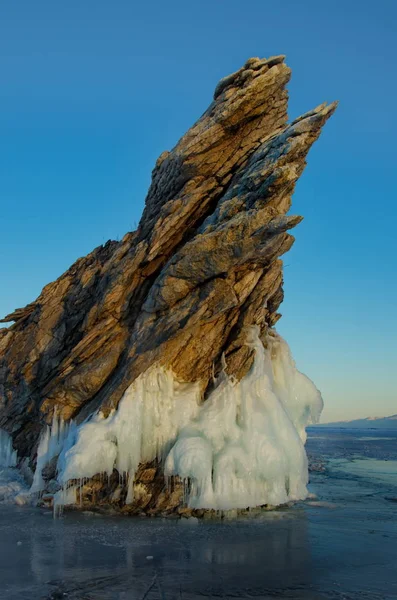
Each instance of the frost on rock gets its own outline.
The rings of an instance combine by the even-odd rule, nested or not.
[[[251,507],[266,504],[277,505],[307,497],[308,464],[304,447],[306,425],[317,421],[323,405],[320,393],[311,381],[297,370],[286,342],[273,331],[266,338],[266,349],[259,338],[258,329],[254,327],[250,330],[248,344],[255,348],[255,360],[250,372],[239,382],[222,373],[208,399],[200,406],[200,383],[182,384],[176,381],[171,372],[157,366],[140,376],[126,391],[117,409],[106,418],[99,412],[78,427],[70,427],[58,460],[58,478],[64,489],[57,493],[56,504],[75,503],[76,488],[67,484],[72,480],[83,480],[100,473],[110,476],[115,468],[122,475],[128,475],[127,504],[134,501],[134,477],[139,464],[158,459],[162,462],[166,478],[175,475],[189,482],[186,501],[191,508],[212,508],[222,510]],[[42,465],[43,456],[50,457],[57,451],[62,437],[59,422],[56,436],[52,431],[47,431],[40,460]]]

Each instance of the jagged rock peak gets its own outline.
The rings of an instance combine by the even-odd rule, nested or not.
[[[287,118],[287,84],[291,75],[282,55],[267,59],[250,58],[240,70],[220,80],[208,109],[171,151],[163,152],[155,164],[143,214],[137,232],[127,233],[121,242],[109,241],[75,263],[55,281],[45,286],[37,300],[7,316],[2,322],[15,321],[0,337],[0,425],[10,433],[20,457],[30,457],[33,464],[39,435],[45,423],[51,423],[55,408],[65,421],[73,418],[79,422],[100,407],[105,414],[115,407],[130,384],[156,363],[171,369],[177,379],[186,382],[199,381],[204,399],[213,385],[213,375],[219,372],[223,355],[229,374],[241,379],[252,365],[253,351],[245,342],[247,326],[257,325],[263,338],[280,317],[278,308],[283,298],[281,257],[295,241],[288,231],[299,223],[301,217],[288,215],[295,184],[306,164],[306,155],[337,104],[323,104],[289,124]]]

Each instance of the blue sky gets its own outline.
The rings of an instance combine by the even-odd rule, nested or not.
[[[212,0],[135,3],[131,0],[70,0],[63,2],[25,0],[2,3],[0,10],[0,70],[2,77],[0,100],[0,221],[0,311],[2,315],[33,300],[45,284],[59,276],[72,262],[109,238],[119,239],[139,221],[154,162],[163,150],[170,149],[210,103],[217,80],[240,67],[248,57],[285,54],[294,74],[289,87],[291,119],[322,102],[338,99],[341,105],[309,155],[309,165],[295,191],[293,211],[306,218],[295,231],[297,242],[285,260],[285,297],[279,329],[291,346],[299,368],[308,374],[323,392],[326,404],[323,421],[397,413],[396,221],[396,123],[397,5],[396,1],[336,0],[328,4],[316,1]]]

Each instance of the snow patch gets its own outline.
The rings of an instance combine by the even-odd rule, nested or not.
[[[338,505],[337,504],[324,501],[311,501],[307,502],[307,505],[314,507],[323,508],[333,509],[338,508]]]

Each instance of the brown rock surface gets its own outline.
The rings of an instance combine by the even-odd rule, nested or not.
[[[55,406],[65,420],[75,418],[78,422],[100,406],[105,411],[116,406],[129,384],[153,364],[158,362],[172,369],[179,380],[201,381],[204,398],[211,384],[213,369],[219,372],[222,354],[226,357],[228,373],[241,378],[252,364],[252,351],[244,343],[246,325],[258,324],[263,333],[279,319],[278,308],[283,298],[281,257],[295,241],[288,231],[300,222],[301,217],[288,215],[295,184],[304,169],[307,152],[318,137],[325,122],[334,111],[337,104],[322,105],[291,123],[287,122],[287,92],[290,70],[280,56],[267,59],[251,58],[242,68],[219,83],[209,108],[172,150],[161,154],[154,169],[143,215],[137,231],[126,235],[121,242],[109,241],[75,263],[60,278],[46,286],[36,301],[1,320],[14,323],[0,334],[0,426],[10,432],[20,457],[34,457],[38,438],[44,424],[51,421]],[[151,503],[153,466],[138,472],[142,482],[142,506]]]

